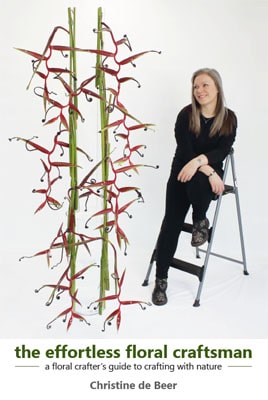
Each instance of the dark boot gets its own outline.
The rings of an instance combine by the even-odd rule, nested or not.
[[[155,283],[155,287],[152,294],[152,300],[153,304],[158,305],[165,305],[167,302],[166,289],[167,291],[167,279],[162,279],[156,278]]]
[[[208,240],[209,236],[209,221],[206,217],[205,219],[193,223],[192,238],[191,245],[195,247],[198,247],[202,245]]]

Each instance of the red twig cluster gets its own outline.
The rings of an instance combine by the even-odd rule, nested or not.
[[[17,137],[15,139],[24,141],[28,151],[39,151],[43,157],[41,161],[44,171],[41,181],[46,181],[46,186],[33,191],[45,197],[35,212],[41,211],[46,205],[53,209],[60,209],[63,203],[51,194],[53,186],[61,179],[61,168],[77,166],[67,162],[57,160],[57,154],[64,155],[64,149],[69,149],[69,142],[61,139],[62,133],[70,134],[69,121],[68,117],[71,112],[85,120],[76,104],[75,98],[83,96],[90,102],[92,98],[107,102],[95,90],[91,90],[90,85],[95,81],[96,75],[86,79],[73,90],[70,84],[62,77],[67,75],[69,79],[77,79],[68,68],[55,67],[50,65],[55,53],[66,53],[73,51],[95,54],[103,57],[105,61],[98,68],[107,76],[114,78],[116,83],[114,87],[109,87],[105,89],[112,96],[112,100],[107,105],[107,111],[111,116],[115,110],[117,117],[103,129],[113,130],[113,135],[116,141],[123,141],[123,152],[122,156],[113,160],[111,155],[107,156],[111,173],[107,182],[96,179],[95,174],[103,161],[98,162],[76,187],[80,192],[80,198],[88,198],[92,195],[101,197],[101,190],[107,188],[109,207],[98,211],[92,214],[87,221],[86,226],[91,218],[107,214],[109,218],[106,226],[110,229],[115,231],[117,243],[121,248],[122,240],[126,248],[128,239],[119,221],[121,215],[135,202],[143,199],[138,187],[120,185],[119,177],[133,171],[138,172],[138,168],[145,165],[136,163],[132,161],[134,153],[143,156],[140,151],[145,145],[131,145],[131,133],[140,129],[147,129],[152,125],[142,123],[130,114],[120,99],[121,88],[124,83],[132,80],[138,82],[132,77],[121,77],[121,68],[128,64],[133,64],[137,58],[152,51],[145,51],[120,60],[118,58],[119,47],[124,44],[131,48],[127,36],[117,41],[110,28],[103,22],[102,31],[110,35],[114,47],[114,51],[83,49],[53,44],[57,30],[69,31],[59,26],[54,29],[42,54],[27,50],[19,49],[34,58],[33,65],[33,75],[37,75],[41,79],[42,85],[35,89],[35,93],[42,97],[45,112],[44,125],[59,124],[52,146],[48,148],[37,143],[36,138],[28,139]],[[75,305],[81,305],[77,295],[77,289],[74,294],[71,290],[73,281],[81,278],[94,263],[84,267],[72,275],[70,273],[70,264],[65,270],[56,284],[48,284],[37,290],[47,287],[51,288],[52,292],[47,304],[51,304],[54,298],[59,296],[63,293],[67,293],[71,299],[71,305],[57,316],[52,322],[61,317],[65,318],[69,315],[67,329],[71,326],[74,319],[84,320],[86,319],[75,311]],[[67,236],[72,233],[76,239],[74,246],[83,246],[90,256],[89,244],[104,239],[100,236],[92,237],[75,231],[74,213],[72,213],[66,230],[61,226],[48,249],[40,251],[32,256],[46,255],[49,266],[52,251],[60,249],[61,253],[59,264],[63,261],[64,253],[68,263],[70,247]],[[120,297],[125,274],[125,269],[120,279],[117,267],[116,247],[109,239],[109,243],[114,253],[114,277],[118,283],[118,293],[97,300],[98,303],[110,300],[117,300],[119,305],[104,321],[110,323],[116,316],[118,330],[121,320],[121,306],[129,304],[145,304],[141,300],[122,301]],[[49,87],[51,78],[57,80],[65,93],[64,101],[59,101],[54,98],[55,93]],[[121,195],[131,191],[136,193],[135,198],[120,205]],[[90,158],[83,149],[77,148],[78,151],[82,153],[90,160]],[[106,63],[111,62],[115,67],[111,68]],[[101,223],[96,229],[102,230],[103,226]]]

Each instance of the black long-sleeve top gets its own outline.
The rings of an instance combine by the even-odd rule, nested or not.
[[[223,161],[230,151],[235,140],[236,134],[237,122],[230,135],[221,135],[217,132],[214,136],[210,137],[209,136],[210,129],[213,122],[213,118],[206,120],[201,116],[200,118],[201,130],[199,135],[197,136],[189,129],[189,121],[191,109],[191,105],[188,105],[179,112],[175,126],[175,135],[177,146],[172,165],[172,171],[178,173],[180,170],[187,162],[201,154],[205,154],[208,160],[208,164],[218,172],[222,171]],[[228,109],[228,113],[232,113],[234,115],[233,111]]]

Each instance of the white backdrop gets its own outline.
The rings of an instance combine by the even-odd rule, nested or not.
[[[267,247],[267,131],[268,121],[266,92],[268,88],[267,73],[268,66],[267,43],[268,0],[141,0],[65,1],[9,0],[1,14],[1,129],[1,283],[1,337],[50,338],[54,337],[137,338],[268,338],[268,324],[265,316],[268,297]],[[30,137],[41,132],[42,107],[31,91],[25,91],[31,73],[29,57],[15,51],[14,46],[42,52],[50,31],[57,25],[67,26],[67,6],[77,7],[78,40],[81,46],[95,46],[95,37],[91,30],[96,26],[97,7],[102,6],[106,23],[112,27],[117,37],[128,34],[135,52],[150,49],[162,50],[162,55],[148,55],[138,61],[133,74],[143,85],[139,90],[131,86],[124,102],[138,118],[156,124],[155,131],[141,136],[147,146],[146,163],[161,166],[158,170],[143,168],[137,181],[146,202],[133,207],[133,218],[126,228],[131,242],[127,257],[121,262],[127,266],[125,296],[150,301],[154,277],[152,273],[149,288],[141,287],[163,215],[165,187],[175,147],[173,129],[178,110],[190,102],[190,81],[193,70],[206,66],[218,69],[222,76],[227,104],[237,114],[239,125],[235,154],[249,272],[250,277],[244,277],[239,266],[216,260],[210,264],[200,309],[192,307],[198,281],[179,272],[171,271],[169,285],[169,304],[161,308],[152,306],[143,311],[137,306],[128,306],[123,310],[121,330],[117,333],[114,326],[101,333],[103,317],[89,316],[91,326],[75,323],[68,333],[59,320],[49,331],[45,325],[56,315],[58,306],[44,307],[48,292],[36,295],[34,289],[49,281],[56,282],[56,275],[47,269],[44,259],[17,261],[21,255],[30,254],[46,247],[59,226],[59,220],[46,211],[34,216],[33,212],[37,204],[31,189],[37,185],[40,174],[38,161],[25,151],[21,143],[9,143],[8,138],[14,136]],[[232,200],[225,200],[216,238],[217,247],[232,256],[240,256]],[[192,255],[188,238],[182,240],[181,256]]]

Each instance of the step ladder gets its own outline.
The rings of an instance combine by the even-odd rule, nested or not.
[[[200,259],[200,253],[205,253],[204,264],[201,266],[179,259],[173,258],[169,266],[196,276],[199,280],[199,284],[195,300],[193,306],[196,307],[200,306],[200,300],[206,273],[210,256],[214,256],[233,262],[238,263],[243,265],[243,271],[244,275],[248,275],[244,240],[240,205],[234,157],[234,151],[233,147],[227,156],[224,163],[224,168],[223,181],[225,185],[225,190],[221,195],[215,196],[214,200],[217,202],[214,213],[212,224],[209,230],[209,237],[207,247],[206,249],[196,248],[196,257]],[[239,230],[241,250],[241,259],[232,258],[221,254],[215,253],[211,251],[213,243],[218,218],[222,200],[223,197],[230,194],[233,194],[235,198],[237,215],[237,219]],[[142,286],[148,286],[150,276],[156,257],[156,253],[157,249],[155,248],[152,254],[147,272]],[[225,184],[229,167],[231,163],[232,185]],[[182,231],[192,234],[192,224],[184,223]]]

